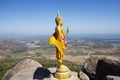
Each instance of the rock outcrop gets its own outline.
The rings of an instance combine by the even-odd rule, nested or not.
[[[84,72],[80,71],[78,74],[78,76],[80,79],[81,80],[91,80],[89,78]]]
[[[36,68],[38,69],[33,68],[31,69],[24,70],[19,72],[13,76],[12,77],[10,80],[59,80],[55,78],[54,77],[54,73],[56,72],[56,68]],[[71,71],[71,77],[67,80],[80,80],[77,76],[77,72],[75,72]]]
[[[91,58],[87,59],[82,68],[82,71],[89,76],[90,80],[110,80],[110,79],[111,78],[109,78],[105,76],[111,75],[111,76],[116,76],[120,77],[120,63],[119,59],[110,57],[111,58],[105,57],[89,57]],[[114,79],[111,79],[112,80],[116,80],[116,78],[114,77]]]
[[[99,60],[103,57],[94,57],[92,56],[86,60],[82,68],[82,71],[88,75],[90,79],[90,80],[94,80],[95,79],[96,69],[97,64],[98,60]]]
[[[31,59],[25,59],[21,61],[16,65],[16,66],[11,69],[7,71],[3,79],[4,80],[9,80],[12,76],[21,71],[27,69],[33,68],[42,67],[42,65],[36,61]]]
[[[106,80],[120,80],[120,76],[115,76],[107,75],[105,79]]]
[[[96,69],[96,78],[97,80],[101,80],[105,79],[105,78],[107,75],[120,76],[120,61],[113,60],[109,59],[102,59],[98,61]]]
[[[77,72],[75,72],[71,71],[71,78],[70,76],[69,80],[120,80],[120,61],[119,57],[118,59],[114,57],[115,58],[111,57],[108,57],[110,58],[103,56],[99,56],[101,57],[96,56],[92,56],[86,60],[82,68],[82,72],[81,70],[77,75]],[[54,73],[56,72],[56,68],[43,68],[41,64],[34,60],[30,59],[25,59],[20,62],[14,67],[8,71],[7,72],[4,77],[3,80],[34,80],[32,79],[37,80],[57,80],[54,77]]]

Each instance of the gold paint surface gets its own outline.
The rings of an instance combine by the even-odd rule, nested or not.
[[[61,16],[60,17],[60,13],[58,13],[55,19],[56,25],[54,34],[49,38],[48,43],[49,44],[55,45],[56,49],[56,56],[58,63],[58,67],[55,74],[55,78],[59,79],[60,80],[67,80],[70,76],[70,72],[69,68],[65,67],[67,66],[62,65],[64,54],[65,56],[64,52],[65,54],[65,48],[66,50],[67,46],[66,36],[69,31],[67,27],[67,29],[66,34],[62,26],[63,24],[63,20]]]

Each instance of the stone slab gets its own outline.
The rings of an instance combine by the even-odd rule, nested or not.
[[[39,68],[30,68],[32,69],[27,69],[20,72],[11,77],[11,79],[9,80],[59,80],[55,78],[54,78],[53,74],[55,73],[56,69],[57,68],[46,68],[48,69],[42,68],[37,69]],[[78,75],[77,72],[75,72],[71,71],[71,77],[67,80],[81,80],[76,76]],[[49,72],[50,72],[50,73],[49,74]]]

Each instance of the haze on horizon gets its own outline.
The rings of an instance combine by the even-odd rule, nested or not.
[[[21,34],[25,33],[40,34],[52,34],[56,25],[55,22],[55,18],[58,10],[59,11],[60,11],[62,17],[64,21],[64,22],[63,26],[65,30],[69,25],[70,33],[73,34],[87,34],[91,33],[104,34],[120,34],[120,0],[0,0],[0,34],[5,34],[14,33]]]

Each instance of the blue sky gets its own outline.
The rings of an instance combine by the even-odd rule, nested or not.
[[[73,34],[89,34],[93,33],[104,34],[120,34],[120,0],[0,0],[0,34],[5,34],[14,33],[21,34],[25,33],[40,34],[52,34],[56,25],[55,22],[55,18],[58,10],[60,13],[64,21],[64,22],[63,26],[65,30],[69,25],[70,33]]]

